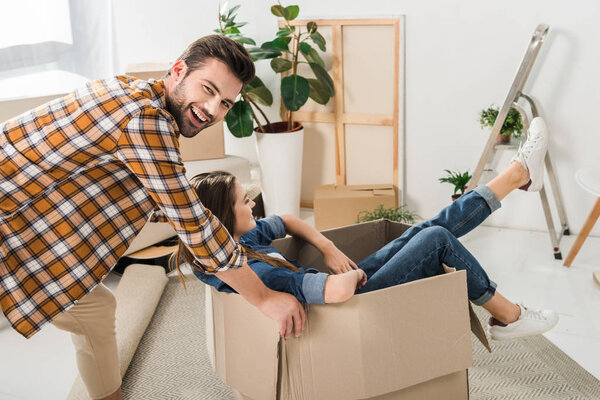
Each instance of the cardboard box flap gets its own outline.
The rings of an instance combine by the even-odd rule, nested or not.
[[[363,399],[395,391],[467,368],[472,365],[471,339],[468,327],[468,306],[465,271],[459,271],[355,296],[344,304],[322,305],[309,305],[306,332],[299,339],[287,340],[283,343],[286,363],[283,367],[287,378],[282,384],[282,399]]]
[[[362,197],[369,197],[375,195],[373,194],[380,195],[395,196],[395,190],[393,185],[381,184],[375,184],[371,185],[324,185],[320,186],[315,189],[315,197],[317,197],[321,200],[330,199],[336,199],[341,197],[345,198]]]
[[[393,189],[389,190],[378,189],[374,189],[372,192],[374,196],[386,196],[390,195],[390,192],[393,192]]]
[[[241,296],[237,294],[218,292],[214,287],[210,287],[212,299],[214,339],[214,365],[215,373],[226,383],[242,393],[254,399],[276,399],[279,352],[278,346],[279,336],[277,324],[264,315]]]
[[[368,185],[361,185],[341,186],[337,186],[337,188],[345,187],[349,189],[348,190],[353,192],[366,191],[374,192],[379,191],[383,192],[387,194],[394,190],[394,186],[390,184],[370,184]]]
[[[486,335],[480,321],[475,313],[473,309],[470,300],[469,302],[469,313],[471,329],[472,332],[484,347],[491,353],[492,351]],[[456,269],[448,266],[442,263],[443,268],[446,273],[456,271]]]

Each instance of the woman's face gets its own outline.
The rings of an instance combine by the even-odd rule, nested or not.
[[[234,206],[235,220],[233,237],[237,241],[241,236],[250,231],[257,225],[252,214],[252,208],[254,207],[255,203],[247,197],[246,191],[236,179],[235,182],[236,200]]]

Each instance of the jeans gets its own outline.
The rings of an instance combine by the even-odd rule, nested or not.
[[[460,197],[433,218],[410,228],[402,235],[358,263],[358,267],[364,270],[368,278],[366,285],[355,293],[363,293],[437,275],[442,273],[442,263],[457,270],[466,270],[467,276],[468,297],[475,305],[482,305],[493,297],[497,285],[491,281],[477,260],[457,239],[472,230],[482,222],[494,211],[500,207],[500,203],[493,193],[485,186],[479,186],[472,191]]]

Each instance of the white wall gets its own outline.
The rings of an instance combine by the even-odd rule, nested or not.
[[[596,162],[600,145],[600,124],[596,112],[600,99],[600,54],[597,50],[600,37],[596,22],[600,16],[600,3],[594,0],[573,2],[540,0],[523,1],[509,0],[498,2],[475,0],[391,0],[387,1],[299,0],[301,18],[336,17],[353,18],[406,15],[406,203],[423,217],[431,217],[448,202],[452,187],[436,182],[445,169],[474,169],[488,136],[478,127],[477,112],[492,103],[499,105],[503,102],[536,24],[543,22],[550,25],[550,31],[525,90],[538,100],[550,130],[550,151],[562,190],[572,232],[578,232],[594,201],[593,196],[583,192],[574,181],[573,176],[578,167]],[[117,40],[122,64],[145,62],[168,62],[176,58],[189,42],[212,31],[216,27],[217,1],[133,1],[115,2]],[[518,192],[504,202],[504,208],[487,221],[492,225],[539,230],[546,230],[538,195]],[[250,22],[243,31],[260,42],[272,39],[276,28],[276,19],[269,11],[272,1],[242,0],[229,5],[242,4],[238,20]],[[226,144],[228,151],[256,160],[252,139],[240,142],[228,137]],[[276,88],[276,78],[262,61],[258,73],[272,88]],[[507,164],[509,155],[501,157],[499,165]],[[592,233],[600,234],[600,223]],[[274,117],[278,111],[274,107],[271,113]]]

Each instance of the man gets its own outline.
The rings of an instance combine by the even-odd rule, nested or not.
[[[193,42],[173,65],[163,80],[146,82],[126,76],[88,83],[85,87],[0,125],[0,306],[15,330],[29,338],[48,322],[71,333],[76,349],[78,369],[92,399],[121,399],[120,380],[114,326],[115,298],[101,283],[156,208],[160,209],[195,257],[194,267],[217,276],[231,286],[266,315],[278,322],[282,336],[289,337],[293,328],[297,336],[304,329],[304,310],[293,296],[267,289],[247,265],[245,255],[222,225],[199,201],[186,179],[178,145],[178,136],[193,137],[203,129],[223,119],[243,86],[254,78],[254,65],[244,47],[227,38],[211,35]]]

